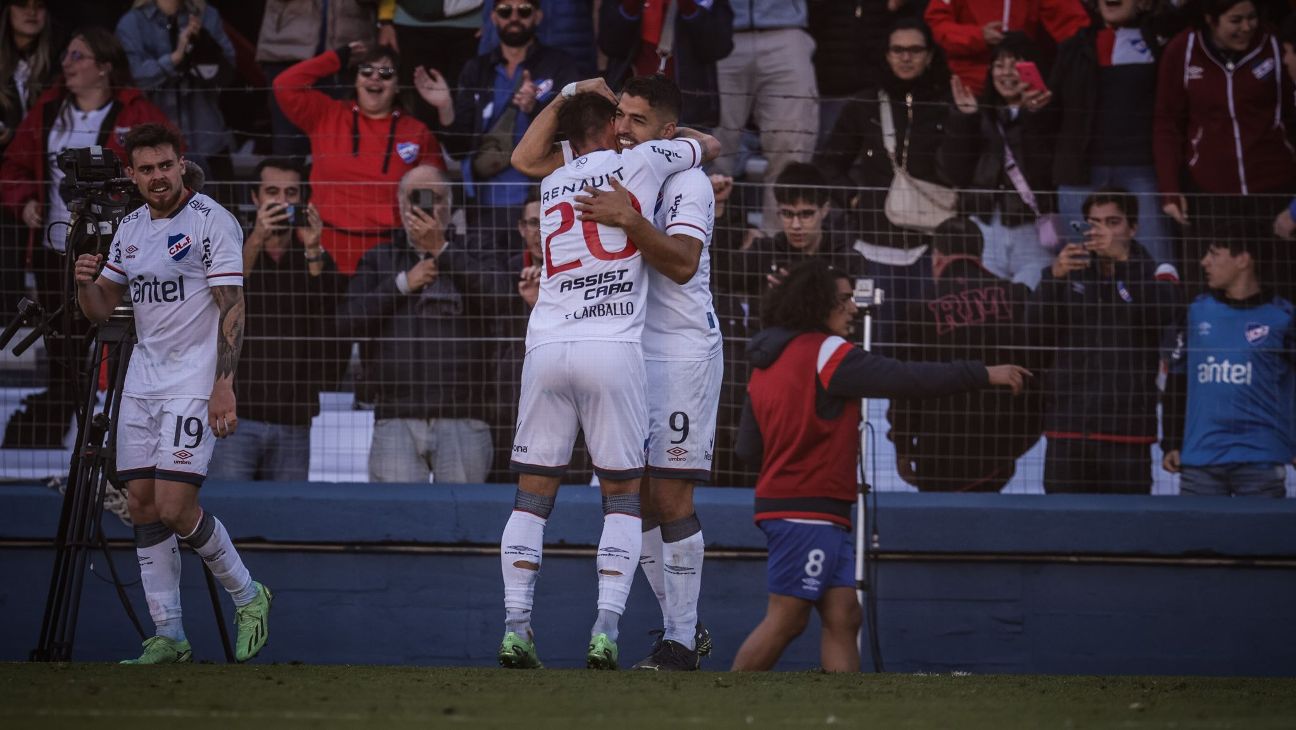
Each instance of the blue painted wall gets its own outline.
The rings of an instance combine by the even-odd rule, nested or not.
[[[880,511],[884,557],[879,576],[881,643],[888,670],[903,671],[1296,675],[1296,504],[1290,501],[1126,497],[882,494]],[[504,618],[496,540],[512,503],[512,486],[348,485],[310,484],[211,484],[203,489],[204,504],[226,524],[254,575],[276,591],[271,643],[259,661],[491,665]],[[549,526],[535,619],[541,656],[551,667],[580,666],[594,613],[596,585],[592,556],[601,525],[597,489],[567,487]],[[718,646],[707,668],[726,669],[746,633],[760,620],[765,603],[762,535],[750,523],[750,491],[701,488],[697,499],[712,555],[704,568],[702,612]],[[0,486],[0,660],[22,660],[37,640],[53,550],[20,542],[47,539],[55,532],[58,495],[35,486]],[[86,585],[77,644],[77,659],[110,661],[136,652],[137,642],[97,555]],[[184,584],[187,629],[199,659],[221,660],[198,558],[186,553]],[[661,617],[646,584],[639,578],[622,624],[622,657],[639,659]],[[817,663],[817,625],[788,651],[780,668],[809,668]],[[132,549],[113,551],[118,570],[132,582],[137,579]],[[109,536],[125,540],[130,531],[106,515]],[[148,622],[138,585],[130,587],[138,613]]]

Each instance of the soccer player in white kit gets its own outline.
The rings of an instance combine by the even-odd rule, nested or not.
[[[604,527],[595,562],[599,581],[598,614],[587,650],[587,667],[598,669],[618,668],[617,629],[631,587],[641,543],[639,486],[644,470],[648,415],[641,339],[648,278],[638,246],[620,229],[577,220],[573,201],[589,188],[609,188],[614,178],[641,210],[652,207],[667,176],[697,166],[719,154],[714,138],[686,130],[687,139],[655,141],[618,153],[614,126],[615,100],[600,79],[570,85],[531,125],[513,156],[514,167],[525,173],[535,164],[555,171],[541,182],[543,266],[539,298],[529,320],[518,421],[511,465],[520,475],[515,506],[501,537],[501,564],[505,590],[506,632],[498,653],[501,666],[519,668],[540,667],[530,623],[534,592],[542,557],[543,532],[578,431],[583,429],[603,494]],[[551,142],[561,128],[570,145],[558,150]]]
[[[147,124],[134,127],[125,138],[127,170],[147,204],[124,217],[113,239],[106,263],[99,254],[82,254],[75,263],[78,304],[89,319],[104,323],[127,292],[133,308],[138,342],[128,364],[116,431],[116,473],[126,483],[143,588],[157,635],[146,639],[141,657],[123,663],[150,664],[189,662],[193,656],[181,623],[179,538],[193,547],[232,597],[236,607],[236,659],[243,662],[255,656],[267,641],[271,592],[250,576],[222,523],[199,506],[198,495],[216,439],[233,433],[238,424],[233,383],[244,325],[242,231],[234,217],[209,197],[183,188],[179,136],[164,125]]]
[[[664,630],[651,655],[634,666],[639,669],[678,671],[697,670],[700,656],[709,652],[710,637],[700,626],[697,613],[704,548],[702,529],[693,505],[693,485],[710,478],[719,395],[723,373],[722,339],[711,298],[709,249],[714,227],[714,194],[710,179],[698,168],[674,174],[663,184],[652,223],[639,216],[623,194],[596,192],[577,203],[579,218],[619,227],[640,244],[649,267],[648,311],[642,340],[649,398],[648,474],[642,488],[644,518],[640,565],[662,609]],[[617,114],[618,141],[622,149],[674,135],[681,103],[679,87],[665,76],[632,77],[623,87]]]

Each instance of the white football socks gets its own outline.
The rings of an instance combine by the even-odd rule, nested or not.
[[[236,606],[245,606],[256,598],[256,588],[248,571],[222,523],[212,515],[204,511],[193,532],[181,538],[195,550],[204,561],[214,576],[231,596]]]
[[[651,529],[643,530],[641,534],[642,541],[639,565],[646,579],[659,604],[664,620],[667,610],[667,604],[663,565],[663,544],[659,525],[654,524]]]
[[[641,522],[638,514],[628,514],[624,511],[609,511],[605,498],[604,525],[596,558],[596,566],[598,574],[598,606],[600,618],[591,634],[605,633],[615,642],[617,632],[616,621],[624,611],[633,581],[635,568],[642,544]],[[618,495],[611,499],[633,497],[637,513],[638,495]],[[603,612],[610,612],[616,615],[614,620]]]
[[[504,585],[504,594],[506,614],[506,631],[514,632],[525,638],[531,637],[531,617],[534,601],[534,591],[542,558],[544,531],[547,519],[527,511],[515,509],[506,524],[501,539],[501,567]]]
[[[183,629],[180,588],[181,560],[176,535],[160,522],[135,526],[136,548],[142,583],[150,615],[155,625],[155,634],[177,641],[184,641],[186,637]]]
[[[698,620],[698,605],[704,549],[703,535],[700,531],[675,542],[665,542],[662,564],[665,586],[664,619],[665,639],[675,641],[691,649],[695,649],[695,637]]]

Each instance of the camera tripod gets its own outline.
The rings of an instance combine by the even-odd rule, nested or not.
[[[868,480],[867,469],[871,428],[869,420],[869,397],[860,400],[861,416],[857,478],[858,488],[856,499],[857,515],[855,522],[855,577],[857,597],[865,617],[865,629],[868,634],[870,653],[875,672],[884,672],[878,631],[877,578],[876,555],[872,554],[880,548],[876,522],[877,503],[876,494]],[[872,349],[872,323],[875,310],[883,304],[884,291],[875,287],[873,279],[855,279],[853,298],[862,315],[861,346],[866,353]],[[874,498],[873,510],[867,509],[867,496],[872,490]],[[862,635],[856,642],[862,643]]]
[[[115,459],[118,416],[129,359],[136,341],[133,312],[129,304],[120,304],[106,322],[93,327],[84,339],[92,345],[84,353],[84,367],[78,367],[75,356],[70,356],[62,376],[76,379],[78,391],[85,396],[77,407],[77,435],[70,463],[55,541],[55,557],[38,644],[30,655],[31,661],[68,661],[72,658],[84,581],[92,552],[101,551],[124,609],[142,639],[146,635],[117,573],[102,527],[103,504],[108,487],[123,490],[126,486],[115,482]],[[5,347],[21,325],[33,324],[33,331],[14,348],[19,355],[42,336],[80,339],[73,317],[80,311],[74,296],[73,266],[77,253],[102,253],[104,229],[98,220],[80,219],[72,227],[68,242],[64,304],[47,316],[40,305],[24,298],[18,315],[0,335],[0,348]],[[235,661],[214,578],[204,563],[203,570],[227,662]],[[107,365],[108,384],[103,411],[96,413],[99,367]],[[111,221],[109,230],[114,230],[119,219]],[[50,377],[61,377],[54,369]]]

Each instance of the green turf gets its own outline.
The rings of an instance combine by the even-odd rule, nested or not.
[[[131,667],[94,664],[54,665],[0,664],[0,728],[104,728],[201,728],[393,728],[460,727],[633,729],[840,726],[846,728],[955,728],[965,730],[1016,728],[1237,728],[1249,730],[1296,727],[1296,679],[871,675],[831,676],[814,673],[733,674],[708,672],[684,675],[620,672],[288,665]]]

